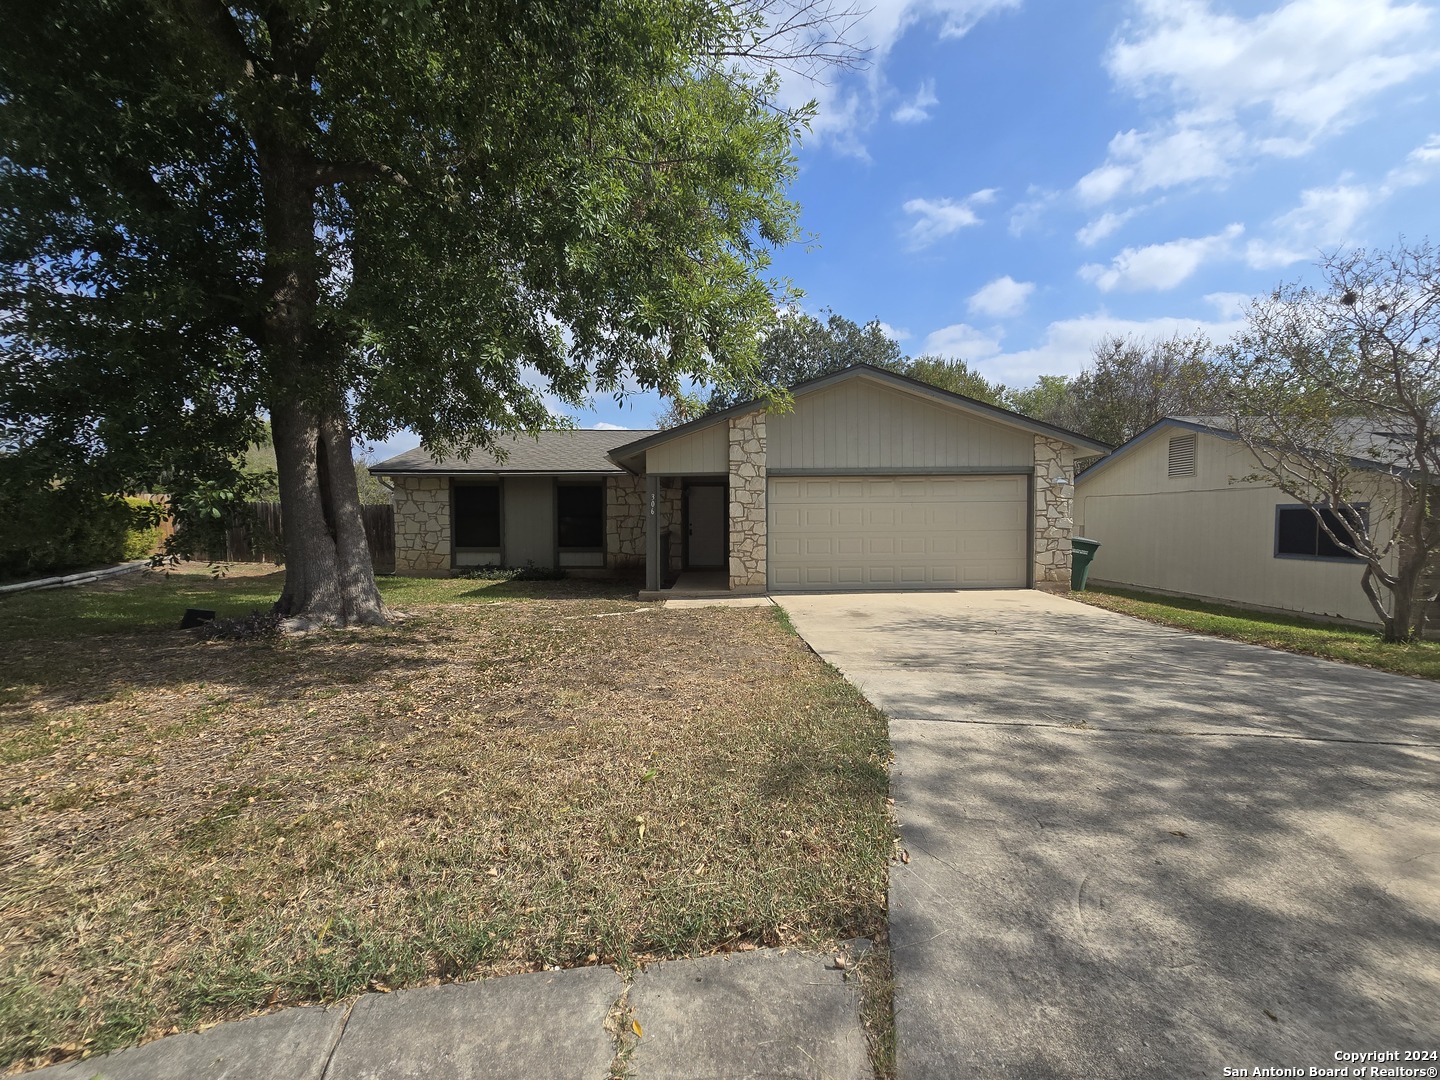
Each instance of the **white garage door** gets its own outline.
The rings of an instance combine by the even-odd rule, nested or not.
[[[770,587],[779,590],[893,588],[1025,587],[1027,580],[1027,488],[1024,476],[842,477],[771,478],[768,493]]]

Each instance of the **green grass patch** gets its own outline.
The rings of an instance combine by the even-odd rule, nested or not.
[[[1440,679],[1440,642],[1385,643],[1378,632],[1282,615],[1256,612],[1221,604],[1112,588],[1093,589],[1070,594],[1074,600],[1166,625],[1298,653],[1349,663],[1394,673],[1430,679]]]
[[[617,964],[753,945],[815,946],[884,934],[886,873],[895,838],[887,805],[889,748],[884,717],[763,609],[655,610],[597,582],[579,599],[542,598],[574,582],[495,583],[498,595],[474,581],[386,582],[387,596],[412,617],[389,629],[313,633],[276,642],[213,641],[155,632],[179,595],[246,604],[276,591],[274,580],[144,584],[97,602],[94,626],[150,612],[150,629],[14,642],[6,653],[9,695],[0,708],[0,1067],[65,1060],[281,1005],[335,1001],[371,988],[396,988],[560,965]]]
[[[218,618],[238,618],[256,610],[268,610],[283,592],[284,570],[255,564],[240,564],[222,577],[194,567],[177,572],[143,571],[87,586],[32,591],[0,597],[0,642],[41,639],[67,639],[95,635],[176,629],[186,608],[215,610]],[[572,598],[619,598],[634,595],[634,587],[593,578],[544,581],[433,579],[384,576],[377,579],[384,601],[403,610],[412,604],[487,603],[510,600]]]

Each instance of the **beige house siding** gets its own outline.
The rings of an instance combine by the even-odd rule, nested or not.
[[[1198,433],[1195,476],[1169,477],[1169,437],[1184,433],[1177,429],[1164,429],[1094,476],[1079,481],[1075,532],[1101,543],[1091,570],[1091,580],[1220,600],[1238,604],[1374,623],[1375,616],[1359,585],[1362,567],[1355,562],[1275,557],[1276,506],[1296,504],[1293,498],[1263,483],[1231,483],[1257,469],[1255,459],[1239,442]]]
[[[645,469],[647,473],[661,475],[726,474],[729,468],[727,425],[716,423],[647,450]]]
[[[554,480],[549,477],[510,477],[503,479],[503,530],[504,558],[507,565],[521,567],[533,562],[537,566],[549,567],[555,564],[555,505]]]
[[[451,564],[451,531],[449,478],[396,476],[391,479],[394,485],[395,555],[396,574],[408,576],[426,576],[448,572]]]
[[[769,469],[811,469],[843,473],[849,470],[894,469],[929,469],[939,472],[946,469],[1031,468],[1033,457],[1032,433],[961,412],[867,378],[855,378],[797,397],[793,411],[767,417]]]

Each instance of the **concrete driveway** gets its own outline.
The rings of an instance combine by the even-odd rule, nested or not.
[[[1038,592],[790,596],[780,600],[803,637],[891,717],[896,807],[910,863],[893,865],[890,896],[900,1080],[959,1077],[1087,1078],[1221,1077],[1229,1069],[1337,1067],[1336,1052],[1440,1050],[1440,685],[1170,630]]]

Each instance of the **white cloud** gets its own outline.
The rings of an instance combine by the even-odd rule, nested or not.
[[[1238,318],[1243,312],[1247,304],[1253,299],[1249,294],[1234,292],[1216,292],[1205,295],[1202,299],[1214,307],[1219,318],[1225,320]]]
[[[1312,188],[1301,192],[1299,205],[1275,218],[1269,225],[1264,237],[1250,241],[1246,249],[1246,261],[1254,269],[1280,268],[1316,258],[1322,250],[1342,247],[1355,242],[1357,229],[1371,209],[1403,190],[1428,183],[1440,173],[1440,135],[1431,135],[1425,143],[1413,150],[1379,182],[1371,185],[1342,181],[1328,187]]]
[[[1015,386],[1031,384],[1042,374],[1073,376],[1090,363],[1094,346],[1102,338],[1112,335],[1132,335],[1143,338],[1169,337],[1175,334],[1204,333],[1215,341],[1224,341],[1240,330],[1244,324],[1238,319],[1207,320],[1177,317],[1161,317],[1144,320],[1122,319],[1101,312],[1049,324],[1038,346],[1029,349],[994,353],[973,364],[986,378]]]
[[[1387,195],[1401,189],[1419,185],[1429,182],[1440,167],[1440,134],[1431,134],[1425,143],[1410,152],[1402,163],[1394,168],[1388,173],[1383,187]]]
[[[891,340],[898,342],[902,342],[909,339],[912,335],[909,330],[896,328],[887,323],[882,321],[878,321],[878,325],[882,333]]]
[[[1138,212],[1138,208],[1133,208],[1122,213],[1106,212],[1101,217],[1090,222],[1076,232],[1076,239],[1084,246],[1091,246],[1108,237],[1120,228]]]
[[[1059,193],[1032,185],[1027,192],[1028,198],[1012,207],[1009,223],[1009,233],[1015,237],[1020,237],[1038,226],[1044,214],[1059,198]]]
[[[1192,108],[1201,123],[1257,107],[1296,133],[1314,135],[1352,120],[1367,98],[1390,86],[1407,81],[1440,61],[1430,34],[1431,11],[1421,5],[1390,0],[1295,0],[1249,19],[1214,11],[1208,0],[1140,0],[1139,36],[1115,43],[1106,60],[1114,79],[1140,96],[1164,94]]]
[[[998,335],[984,332],[962,322],[944,327],[929,334],[924,343],[923,353],[964,359],[971,362],[995,355],[1002,350]]]
[[[1036,287],[1032,282],[1018,282],[1007,275],[989,282],[969,298],[968,308],[971,313],[989,316],[993,318],[1004,318],[1016,316],[1024,310],[1029,297]]]
[[[1123,131],[1112,140],[1105,162],[1076,183],[1076,195],[1089,205],[1100,205],[1117,197],[1207,180],[1221,181],[1259,156],[1301,156],[1317,143],[1358,121],[1381,92],[1416,78],[1440,65],[1440,52],[1429,7],[1392,0],[1293,0],[1249,19],[1214,10],[1210,0],[1137,0],[1138,14],[1107,53],[1106,66],[1117,86],[1143,100],[1158,100],[1171,111],[1154,129]]]
[[[589,430],[627,430],[624,426],[601,421],[597,422],[590,426]]]
[[[1329,188],[1308,189],[1301,193],[1299,205],[1271,222],[1271,238],[1252,240],[1247,244],[1246,261],[1252,268],[1263,269],[1282,267],[1316,257],[1321,246],[1342,244],[1350,239],[1352,229],[1371,206],[1377,193],[1361,185],[1340,184]]]
[[[922,122],[930,118],[930,110],[940,102],[935,93],[935,84],[933,79],[923,82],[913,97],[906,100],[892,112],[891,119],[899,123],[910,124]]]
[[[1156,290],[1163,291],[1176,287],[1188,278],[1205,262],[1229,253],[1233,243],[1245,230],[1239,223],[1229,226],[1220,233],[1200,238],[1186,238],[1139,248],[1126,248],[1116,256],[1108,267],[1098,264],[1088,264],[1080,268],[1079,275],[1105,292],[1120,289],[1124,291]]]
[[[1118,134],[1111,140],[1107,162],[1076,182],[1076,193],[1085,205],[1105,204],[1124,193],[1140,194],[1205,179],[1223,177],[1230,173],[1233,161],[1244,150],[1244,137],[1236,128],[1219,127],[1184,127],[1165,133],[1129,131]]]
[[[944,198],[936,200],[917,198],[904,203],[902,209],[908,214],[915,215],[917,219],[906,232],[909,247],[913,250],[926,247],[963,228],[980,224],[981,220],[973,208],[994,201],[997,189],[979,190],[961,201]]]
[[[794,108],[814,99],[818,107],[807,142],[828,145],[838,152],[869,160],[863,140],[864,133],[883,115],[885,102],[894,100],[894,92],[886,76],[886,65],[892,49],[907,32],[923,25],[932,37],[959,39],[985,17],[1019,8],[1023,0],[870,0],[849,26],[845,39],[866,51],[867,67],[859,72],[828,70],[813,74],[784,71],[779,103]],[[775,11],[790,10],[783,5],[776,5]]]

